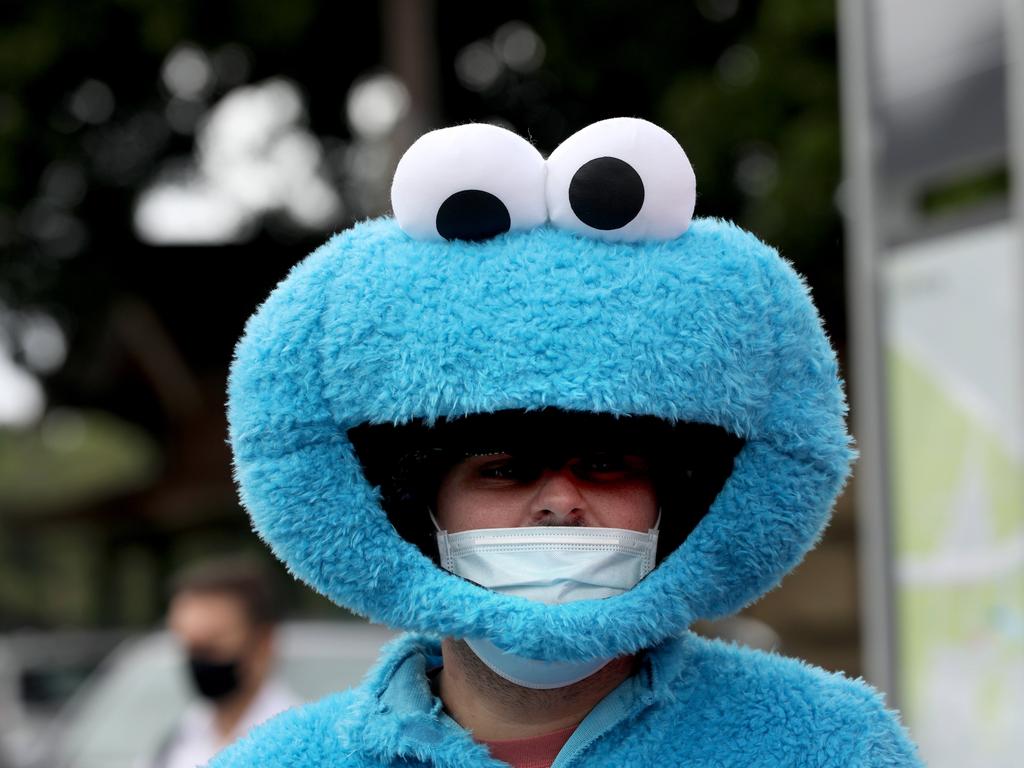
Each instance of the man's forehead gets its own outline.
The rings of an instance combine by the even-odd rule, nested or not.
[[[172,617],[180,616],[205,620],[212,617],[225,621],[237,621],[249,623],[249,617],[244,600],[237,594],[227,590],[196,590],[188,589],[178,593],[171,602],[170,611]]]

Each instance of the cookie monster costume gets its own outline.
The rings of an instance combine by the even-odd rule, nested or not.
[[[294,269],[250,320],[233,364],[229,396],[230,433],[242,499],[257,532],[297,577],[359,615],[410,632],[392,643],[360,687],[290,711],[267,723],[214,759],[212,766],[503,766],[447,715],[429,687],[426,671],[439,662],[438,637],[482,638],[506,652],[530,659],[567,662],[640,653],[640,669],[592,709],[559,753],[554,766],[918,766],[915,748],[879,694],[866,685],[794,660],[699,637],[687,631],[694,619],[730,615],[775,586],[817,540],[849,471],[852,453],[836,360],[803,281],[775,251],[728,221],[692,218],[696,181],[684,151],[667,132],[643,120],[618,118],[586,126],[545,159],[524,139],[492,125],[466,125],[427,133],[410,148],[397,168],[391,195],[395,217],[362,222],[335,236]],[[660,552],[657,566],[634,587],[612,597],[551,605],[489,590],[438,567],[436,552],[419,540],[390,479],[436,428],[491,413],[527,419],[535,414],[596,414],[613,422],[657,421],[669,432],[687,426],[691,449],[673,453],[707,475],[695,492],[702,508]],[[703,436],[719,458],[701,465]],[[681,511],[662,505],[666,531]]]

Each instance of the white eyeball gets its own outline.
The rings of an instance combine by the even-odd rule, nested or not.
[[[594,123],[578,131],[557,147],[548,159],[546,190],[549,219],[554,226],[608,241],[668,240],[679,236],[688,229],[694,211],[696,182],[692,166],[680,145],[667,131],[647,121],[634,118],[613,118]]]
[[[392,208],[399,226],[413,238],[421,240],[483,240],[508,231],[529,230],[544,223],[547,218],[544,184],[545,166],[543,156],[527,141],[513,132],[488,124],[468,124],[432,131],[422,136],[405,152],[396,169],[391,189]]]

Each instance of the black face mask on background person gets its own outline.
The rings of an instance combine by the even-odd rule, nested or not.
[[[239,669],[240,663],[238,659],[234,659],[227,661],[214,661],[201,656],[191,656],[187,659],[190,676],[197,691],[202,697],[215,702],[221,701],[229,697],[238,690],[240,683]]]

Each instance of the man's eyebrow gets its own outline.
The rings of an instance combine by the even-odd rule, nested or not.
[[[493,450],[491,451],[472,451],[464,454],[463,459],[484,458],[495,456],[512,455],[509,451],[503,450]]]

